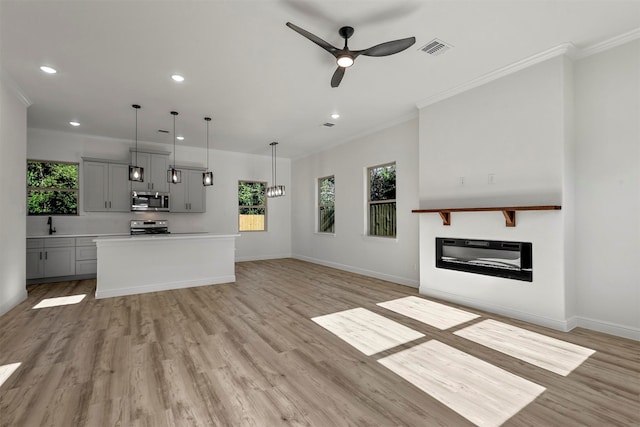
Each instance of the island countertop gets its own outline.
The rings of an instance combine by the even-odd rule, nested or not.
[[[110,236],[98,236],[94,241],[98,244],[113,242],[131,242],[167,240],[205,239],[224,239],[240,237],[240,234],[220,234],[204,232],[196,232],[192,233],[159,234],[126,235]]]

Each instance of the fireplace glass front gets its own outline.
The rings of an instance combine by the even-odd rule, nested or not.
[[[532,282],[532,244],[528,242],[518,242],[464,239],[460,238],[436,238],[436,267],[465,272],[501,277]]]

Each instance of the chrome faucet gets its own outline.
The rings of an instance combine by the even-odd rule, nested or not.
[[[47,221],[47,225],[49,225],[49,235],[50,235],[56,232],[56,230],[52,225],[52,218],[53,217],[49,216]]]

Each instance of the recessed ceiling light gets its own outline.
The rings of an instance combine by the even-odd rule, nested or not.
[[[340,118],[340,114],[336,113],[332,113],[334,114],[331,114],[331,118],[333,119],[337,119]]]
[[[176,139],[181,141],[185,139],[184,138],[183,136],[177,136]]]
[[[184,77],[180,75],[176,74],[174,74],[170,77],[175,81],[178,82],[182,82],[184,81]]]
[[[57,70],[51,67],[47,66],[41,66],[40,69],[44,72],[49,74],[53,74],[57,73]]]
[[[80,126],[80,123],[76,121],[70,121],[69,124],[75,127]]]

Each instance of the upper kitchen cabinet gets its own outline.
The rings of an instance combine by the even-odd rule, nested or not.
[[[90,159],[84,158],[83,166],[84,168],[83,183],[84,191],[84,210],[88,212],[129,212],[131,207],[128,175],[128,163],[95,159]]]
[[[138,150],[136,163],[136,152],[133,148],[131,151],[131,164],[136,164],[144,169],[144,182],[132,181],[132,190],[139,191],[147,191],[152,190],[160,192],[169,192],[169,184],[167,181],[167,172],[169,164],[169,152],[160,152],[142,151]]]
[[[182,172],[182,182],[175,184],[170,184],[170,191],[171,195],[170,202],[170,212],[198,213],[202,213],[206,211],[206,193],[205,188],[202,183],[202,173],[206,170],[201,168],[190,168],[178,167]]]

